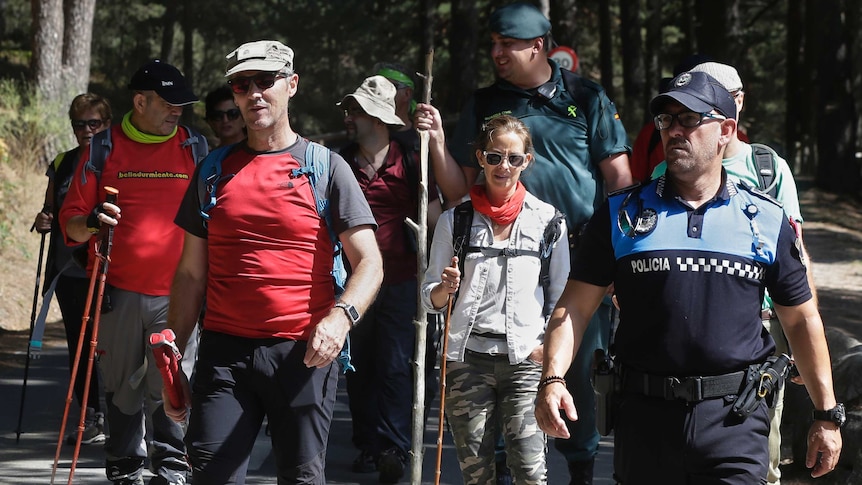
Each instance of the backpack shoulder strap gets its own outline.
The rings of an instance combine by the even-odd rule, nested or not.
[[[110,125],[106,130],[93,136],[89,149],[89,156],[81,175],[81,184],[87,184],[87,171],[93,173],[97,181],[100,179],[101,175],[106,159],[112,148],[112,143],[111,132],[112,128]]]
[[[558,210],[555,210],[555,214],[546,227],[540,247],[540,259],[541,263],[539,281],[542,286],[544,298],[543,313],[545,317],[549,316],[553,308],[550,304],[550,278],[549,274],[550,264],[550,259],[554,246],[559,239],[562,231],[561,227],[565,222],[565,215]]]
[[[752,142],[751,146],[757,172],[758,182],[758,186],[761,191],[766,193],[774,198],[777,194],[777,179],[775,171],[775,152],[769,147],[765,145]]]
[[[182,127],[186,130],[188,137],[180,146],[184,148],[190,146],[193,159],[196,166],[208,155],[209,149],[206,137],[196,130],[183,124]]]
[[[237,145],[235,143],[217,148],[211,152],[200,161],[198,171],[197,186],[197,190],[199,201],[200,212],[205,228],[210,218],[209,211],[216,205],[218,185],[223,181],[222,174],[222,163],[225,158]],[[226,180],[234,176],[231,174],[223,179]]]

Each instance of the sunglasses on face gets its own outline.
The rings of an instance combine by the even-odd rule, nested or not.
[[[285,77],[284,75],[276,72],[262,72],[252,76],[238,77],[228,80],[228,83],[234,93],[239,94],[247,93],[252,82],[261,90],[265,90],[272,87],[279,77]]]
[[[82,130],[86,127],[89,127],[90,130],[97,130],[102,126],[103,122],[101,119],[91,119],[87,120],[71,120],[71,125],[74,130]]]
[[[726,120],[727,118],[723,116],[710,113],[705,113],[687,111],[675,114],[669,114],[665,113],[656,115],[654,119],[655,125],[658,130],[666,130],[671,128],[675,119],[683,128],[693,128],[702,124],[706,118],[721,120]]]
[[[232,121],[236,120],[240,117],[240,113],[239,109],[233,108],[225,111],[217,110],[212,111],[207,116],[207,120],[212,121],[222,121],[225,117],[229,120]]]
[[[506,156],[502,154],[495,152],[484,151],[483,153],[486,161],[489,165],[493,165],[495,166],[501,163],[505,159],[511,167],[518,167],[524,164],[526,160],[526,154],[511,153]]]

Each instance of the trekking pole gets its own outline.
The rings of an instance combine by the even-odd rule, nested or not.
[[[435,476],[435,485],[439,485],[441,476],[441,468],[444,428],[445,392],[446,390],[446,357],[448,349],[448,341],[451,315],[454,299],[451,293],[448,298],[446,318],[444,323],[443,336],[443,341],[440,376],[440,394],[439,421],[437,441]]]
[[[183,404],[183,391],[179,375],[180,367],[181,354],[175,342],[176,336],[172,329],[165,329],[158,333],[152,333],[149,338],[151,349],[155,358],[155,363],[161,374],[170,404],[175,408],[180,408]]]
[[[81,412],[76,440],[68,482],[71,485],[75,470],[80,449],[85,419],[95,351],[98,339],[98,327],[111,251],[113,242],[114,226],[108,226],[108,231],[100,234],[102,240],[97,243],[96,256],[92,269],[88,292],[82,318],[82,325],[73,366],[55,455],[50,483],[53,485],[59,460],[63,439],[63,434],[67,421],[79,365],[86,328],[90,320],[90,314],[93,313],[93,323],[84,389],[81,405]],[[118,193],[117,189],[108,186],[104,187],[106,194],[106,202],[116,204]]]
[[[20,401],[18,418],[16,430],[16,444],[19,442],[22,431],[22,423],[29,369],[31,358],[35,359],[39,357],[38,349],[32,346],[33,335],[35,326],[37,304],[42,271],[44,251],[47,233],[41,233],[41,237],[36,276],[33,300],[30,321],[30,327],[26,360]],[[47,213],[48,207],[43,207],[42,212]],[[35,228],[35,222],[30,231],[32,232]]]

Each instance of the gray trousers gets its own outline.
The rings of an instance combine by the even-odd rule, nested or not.
[[[149,335],[165,329],[169,296],[150,296],[115,288],[107,289],[112,308],[110,312],[101,315],[97,349],[107,405],[106,421],[110,432],[105,444],[107,474],[109,479],[139,476],[143,471],[144,460],[147,456],[146,429],[150,427],[152,434],[150,459],[152,471],[172,481],[179,475],[186,476],[188,468],[185,458],[184,429],[165,415],[161,397],[162,378],[155,364],[149,344]],[[197,337],[193,336],[195,346],[187,350],[183,360],[194,363]]]

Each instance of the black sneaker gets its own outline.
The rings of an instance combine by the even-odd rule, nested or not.
[[[379,482],[385,484],[395,484],[403,477],[406,465],[407,458],[405,453],[400,449],[393,447],[381,453],[378,463],[379,477]]]
[[[104,432],[104,414],[100,412],[96,413],[89,407],[85,421],[85,428],[82,434],[81,445],[104,443],[106,439]],[[68,434],[65,441],[67,445],[75,445],[77,438],[77,429]]]
[[[371,452],[363,450],[353,462],[352,468],[355,473],[371,473],[377,471],[377,459]]]

